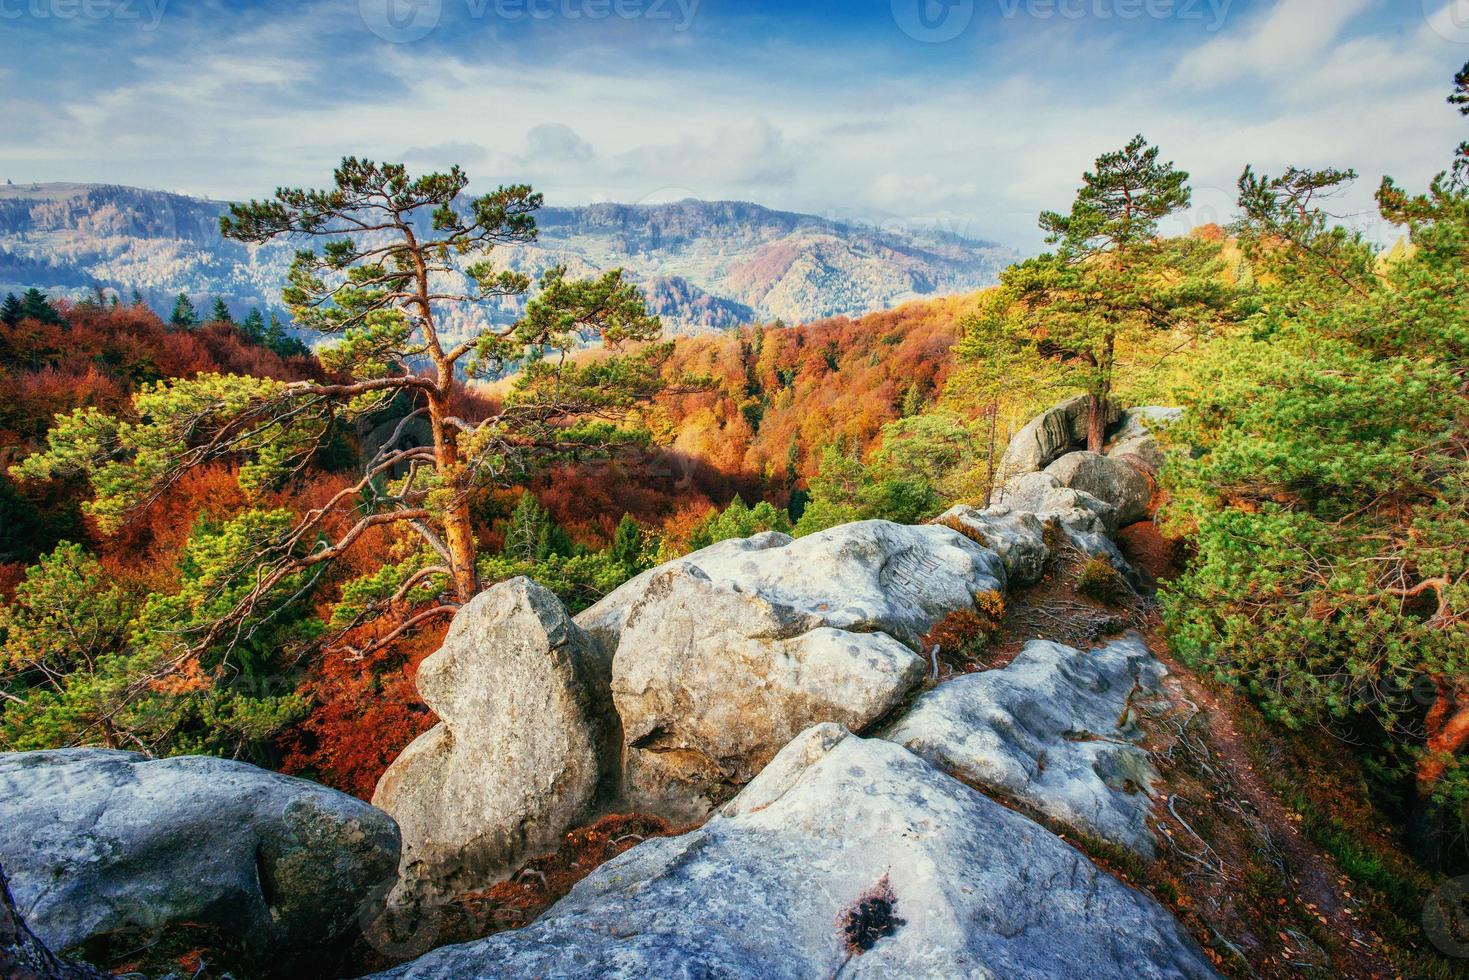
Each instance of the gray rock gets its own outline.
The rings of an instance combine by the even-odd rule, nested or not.
[[[280,963],[311,956],[351,936],[378,916],[399,860],[399,833],[388,815],[338,791],[233,761],[196,756],[154,760],[132,753],[96,748],[0,754],[0,864],[9,876],[15,900],[35,934],[54,951],[63,952],[89,940],[123,931],[149,934],[188,924],[216,927],[257,957]]]
[[[851,736],[835,725],[821,725],[798,736],[723,812],[689,835],[644,842],[600,868],[535,923],[525,929],[439,950],[381,976],[399,978],[581,977],[659,978],[962,977],[1042,980],[1060,976],[1126,980],[1215,977],[1203,953],[1163,907],[1103,872],[1079,852],[1033,822],[993,802],[895,744]],[[855,908],[868,898],[865,923]]]
[[[842,526],[781,546],[676,562],[634,586],[638,593],[627,609],[613,668],[612,692],[624,731],[624,790],[630,805],[677,819],[699,818],[754,776],[792,736],[817,722],[836,721],[859,730],[888,714],[923,677],[928,663],[913,651],[925,633],[948,612],[972,609],[978,595],[1003,590],[1004,568],[998,556],[945,526],[906,527],[878,520]]]
[[[1004,481],[1026,473],[1040,471],[1060,456],[1076,448],[1084,447],[1088,436],[1089,396],[1079,395],[1049,409],[1029,422],[1011,440],[1001,460],[1000,472]],[[1109,403],[1106,412],[1106,423],[1109,428],[1121,418],[1121,408]]]
[[[1075,511],[1061,519],[1061,528],[1072,547],[1088,557],[1105,560],[1119,573],[1134,592],[1140,595],[1152,588],[1147,577],[1130,564],[1102,525],[1100,521],[1081,512]],[[1041,515],[1046,518],[1059,517],[1061,515]]]
[[[1102,450],[1105,454],[1115,458],[1133,458],[1144,464],[1150,472],[1155,473],[1163,466],[1163,451],[1159,446],[1157,433],[1183,418],[1184,408],[1171,408],[1160,406],[1142,406],[1125,411]]]
[[[526,578],[516,578],[487,589],[459,611],[441,648],[419,666],[417,688],[442,721],[410,744],[380,779],[373,802],[398,820],[403,836],[402,880],[393,902],[422,897],[438,898],[487,885],[512,871],[527,858],[554,848],[565,832],[590,814],[603,776],[613,768],[618,737],[606,685],[608,669],[590,638],[573,623],[555,595]]]
[[[1043,508],[1038,514],[1001,504],[982,510],[967,506],[956,506],[936,520],[940,523],[963,528],[1003,556],[1011,587],[1027,585],[1040,580],[1057,541],[1063,541],[1085,556],[1106,560],[1135,592],[1142,593],[1149,587],[1146,578],[1128,562],[1110,536],[1109,520],[1115,520],[1116,509],[1086,493],[1054,486],[1054,478],[1044,474],[1031,474],[1015,482],[1023,487],[1018,499]],[[1044,486],[1044,492],[1031,494],[1024,487]]]
[[[575,622],[594,639],[607,663],[611,663],[630,608],[645,592],[653,577],[675,565],[706,566],[716,569],[727,568],[741,557],[750,553],[787,547],[794,539],[789,535],[774,531],[761,533],[748,538],[722,541],[669,563],[642,572],[575,617]]]
[[[1009,481],[995,494],[995,504],[1016,511],[1033,513],[1037,515],[1050,514],[1063,515],[1066,519],[1091,525],[1096,520],[1107,533],[1114,533],[1119,525],[1117,507],[1081,489],[1065,487],[1055,475],[1047,472],[1025,474]]]
[[[1046,543],[1045,524],[1032,513],[1013,509],[1002,505],[981,510],[972,506],[959,505],[942,514],[934,523],[959,529],[973,540],[997,553],[1004,564],[1009,587],[1016,587],[1035,583],[1043,577],[1050,552]]]
[[[1075,452],[1062,456],[1044,470],[1044,475],[1054,478],[1061,487],[1088,494],[1116,508],[1116,526],[1121,528],[1145,518],[1152,498],[1152,481],[1137,468],[1120,460],[1089,452]]]
[[[1047,641],[1031,641],[1007,668],[960,676],[921,696],[910,711],[885,735],[941,768],[991,792],[1017,800],[1072,828],[1152,856],[1155,842],[1146,820],[1151,804],[1150,789],[1158,778],[1146,753],[1134,743],[1141,735],[1134,722],[1133,707],[1136,700],[1156,696],[1166,670],[1135,634],[1088,652]]]
[[[1104,453],[1109,457],[1141,465],[1149,473],[1156,474],[1164,462],[1164,455],[1157,441],[1155,433],[1182,418],[1183,409],[1157,406],[1132,407],[1124,411],[1120,421],[1104,447]]]
[[[4,871],[0,868],[0,976],[22,980],[103,980],[104,974],[86,965],[68,962],[54,955],[31,931],[15,906]]]

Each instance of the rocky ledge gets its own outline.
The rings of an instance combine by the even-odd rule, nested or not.
[[[381,976],[386,978],[639,977],[807,978],[821,976],[1191,978],[1215,977],[1209,961],[1164,908],[1098,869],[1087,857],[1042,827],[945,774],[905,748],[886,741],[857,738],[835,724],[822,724],[796,737],[748,786],[703,827],[685,836],[648,841],[597,870],[532,926],[472,943],[443,948]]]

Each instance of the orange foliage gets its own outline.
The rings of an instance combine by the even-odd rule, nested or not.
[[[447,630],[448,620],[436,621],[361,659],[341,652],[328,652],[319,661],[297,691],[316,702],[311,714],[287,733],[281,744],[285,754],[280,770],[287,773],[306,775],[367,801],[388,764],[415,738],[433,725],[436,719],[420,699],[413,682],[419,663],[439,647]],[[364,648],[393,626],[389,623],[366,624],[348,635],[347,642]]]
[[[898,418],[907,389],[913,384],[928,397],[941,388],[954,368],[953,348],[962,317],[974,307],[972,296],[910,304],[857,319],[837,318],[789,328],[744,328],[736,332],[679,341],[669,367],[670,375],[711,375],[720,383],[718,391],[670,401],[659,408],[659,420],[675,433],[674,446],[690,456],[706,460],[734,483],[779,482],[786,469],[791,445],[797,445],[796,475],[809,478],[817,466],[821,449],[839,439],[863,451],[870,447],[884,425]]]

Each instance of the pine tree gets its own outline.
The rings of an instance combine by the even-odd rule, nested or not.
[[[8,293],[0,307],[0,323],[10,327],[18,325],[22,315],[22,305],[20,299],[13,293]]]
[[[210,319],[215,322],[230,323],[234,323],[232,315],[225,301],[221,298],[217,297],[214,302]]]
[[[259,344],[263,342],[265,337],[265,325],[263,316],[259,308],[253,308],[241,324],[241,328],[246,337],[254,343]]]
[[[136,308],[143,308],[146,304],[144,298],[140,291],[136,288],[133,288],[131,293],[132,297],[132,305]]]
[[[495,324],[479,313],[488,305],[531,292],[531,278],[497,263],[500,247],[534,241],[541,196],[525,185],[507,186],[472,199],[463,196],[470,179],[458,168],[413,177],[404,166],[347,157],[326,189],[280,188],[272,199],[233,206],[219,224],[224,237],[253,245],[289,240],[296,254],[282,298],[295,327],[323,336],[321,360],[330,378],[287,382],[265,376],[207,373],[141,387],[126,412],[111,415],[91,407],[56,418],[46,448],[12,469],[26,480],[73,473],[91,480],[93,495],[86,509],[110,530],[193,467],[224,461],[236,466],[240,487],[251,494],[290,482],[349,425],[396,405],[424,418],[429,445],[397,439],[363,462],[362,492],[337,494],[326,506],[302,514],[295,529],[260,543],[248,559],[257,577],[250,597],[223,609],[189,639],[201,651],[222,640],[293,574],[320,569],[388,528],[415,537],[432,556],[428,566],[398,565],[439,589],[410,591],[427,605],[375,643],[375,650],[428,619],[450,615],[479,591],[481,562],[471,509],[477,493],[567,454],[595,455],[638,438],[617,424],[666,387],[661,371],[670,347],[639,343],[657,338],[662,324],[647,312],[642,293],[617,270],[586,280],[573,279],[562,266],[546,270],[515,323]],[[465,376],[502,373],[512,364],[520,371],[505,406],[472,423],[458,416],[456,400]],[[636,350],[585,364],[555,356],[595,341]],[[267,331],[278,354],[305,350],[275,318]],[[544,536],[547,549],[571,551],[562,530]],[[446,322],[480,324],[466,336],[441,332]],[[352,226],[382,229],[367,241],[342,232]],[[197,322],[198,316],[183,295],[177,321]],[[463,273],[455,286],[438,279],[451,268]],[[373,598],[371,613],[394,606]]]
[[[176,300],[169,322],[176,327],[187,329],[197,325],[199,321],[197,311],[186,293],[180,292]]]
[[[642,529],[630,515],[624,514],[616,528],[610,548],[610,557],[626,569],[629,575],[642,571],[645,566],[643,561],[644,535]]]
[[[1090,395],[1087,449],[1099,452],[1104,440],[1107,411],[1115,381],[1119,341],[1122,335],[1173,329],[1183,322],[1206,323],[1214,309],[1224,306],[1227,292],[1211,262],[1218,259],[1219,246],[1196,239],[1159,240],[1159,221],[1189,206],[1188,174],[1159,159],[1159,151],[1139,135],[1121,150],[1103,154],[1086,174],[1069,213],[1043,212],[1039,224],[1057,250],[1010,268],[1001,279],[1015,297],[1036,343],[1071,373],[1073,381]]]
[[[529,563],[537,560],[542,542],[542,533],[548,520],[548,514],[530,491],[524,491],[508,522],[505,538],[504,555],[515,560]]]
[[[44,324],[61,325],[65,322],[58,310],[50,303],[46,295],[36,288],[30,288],[21,296],[20,319],[32,319]]]
[[[1413,249],[1386,265],[1360,234],[1333,226],[1318,202],[1351,171],[1291,169],[1275,180],[1247,171],[1241,182],[1241,240],[1257,243],[1257,261],[1269,263],[1245,329],[1216,343],[1194,364],[1193,403],[1166,439],[1186,449],[1163,472],[1166,524],[1189,535],[1192,557],[1185,573],[1169,583],[1161,599],[1171,643],[1178,655],[1247,691],[1284,725],[1333,724],[1363,750],[1377,779],[1396,773],[1442,813],[1469,831],[1469,826],[1469,517],[1469,401],[1465,401],[1464,366],[1469,360],[1464,311],[1469,308],[1469,192],[1440,174],[1424,196],[1412,196],[1387,178],[1378,194],[1385,219],[1407,225]]]
[[[299,339],[287,332],[277,315],[272,313],[270,319],[269,326],[263,335],[262,342],[268,349],[282,357],[306,356],[311,352]]]
[[[906,390],[900,412],[902,418],[911,418],[922,413],[925,403],[923,393],[918,383],[914,382]]]

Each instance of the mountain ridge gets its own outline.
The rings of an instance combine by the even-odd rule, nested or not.
[[[937,229],[883,229],[745,202],[686,200],[663,204],[604,203],[544,206],[537,214],[539,240],[500,252],[504,264],[532,275],[559,263],[580,276],[620,266],[649,293],[650,306],[664,317],[669,334],[700,334],[755,320],[799,322],[890,308],[913,299],[969,292],[993,283],[1015,253],[1002,245]],[[79,296],[100,288],[130,294],[135,288],[154,306],[166,307],[180,290],[198,302],[220,297],[233,307],[275,306],[295,244],[286,242],[255,246],[220,239],[216,223],[230,203],[166,191],[102,183],[24,183],[0,185],[0,291],[36,287],[56,295]],[[492,323],[514,318],[521,304],[511,301],[489,311]],[[468,332],[474,325],[450,315],[449,333]]]

